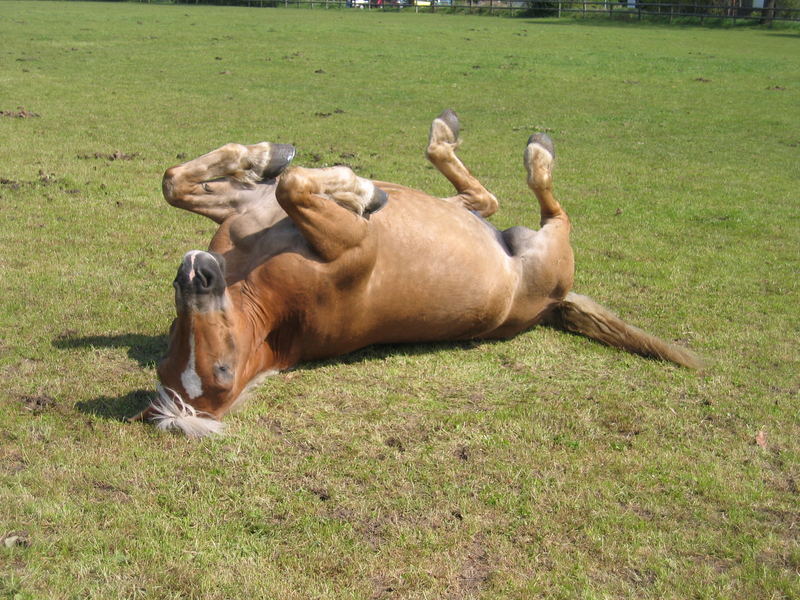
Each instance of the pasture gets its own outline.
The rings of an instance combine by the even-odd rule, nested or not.
[[[796,30],[727,29],[335,10],[290,10],[90,3],[0,2],[0,290],[0,598],[394,599],[539,598],[791,598],[800,596],[800,435],[798,151],[800,144],[800,42]],[[651,333],[689,345],[710,360],[700,373],[633,356],[544,327],[503,342],[376,347],[269,378],[219,437],[194,441],[120,421],[148,403],[174,311],[171,282],[183,252],[208,245],[212,222],[167,206],[159,190],[164,169],[229,141],[294,143],[302,166],[349,164],[357,173],[448,195],[451,188],[423,157],[430,120],[447,106],[456,109],[463,123],[461,158],[502,203],[493,223],[538,225],[538,208],[525,185],[522,152],[529,133],[546,130],[556,142],[555,192],[573,220],[577,292],[589,295]]]

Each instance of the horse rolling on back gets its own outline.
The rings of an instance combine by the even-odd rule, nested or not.
[[[192,437],[221,431],[221,420],[260,378],[303,362],[341,355],[372,344],[506,338],[544,322],[635,353],[697,368],[700,362],[691,351],[665,342],[627,324],[590,299],[571,292],[574,268],[569,218],[552,193],[553,143],[545,134],[532,135],[523,154],[528,184],[539,203],[540,229],[516,227],[500,232],[484,220],[498,209],[497,199],[473,176],[456,155],[460,123],[449,109],[433,120],[426,155],[455,188],[456,195],[442,199],[397,184],[363,179],[346,167],[313,169],[289,167],[295,148],[284,144],[227,145],[165,172],[162,192],[170,204],[208,217],[220,224],[207,252],[195,250],[184,255],[174,283],[177,315],[170,328],[168,352],[157,368],[159,381],[156,400],[132,420],[153,420],[161,429],[177,429]]]

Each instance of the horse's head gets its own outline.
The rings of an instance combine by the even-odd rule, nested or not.
[[[178,429],[190,436],[197,437],[219,432],[223,427],[220,419],[231,407],[247,382],[245,374],[240,372],[246,359],[241,352],[239,316],[231,301],[225,282],[225,261],[221,255],[200,251],[191,251],[184,256],[174,282],[177,316],[170,329],[168,353],[157,367],[159,382],[157,390],[158,398],[134,420],[150,419],[161,429]]]

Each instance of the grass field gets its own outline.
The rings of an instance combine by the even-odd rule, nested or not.
[[[799,252],[800,38],[795,30],[673,28],[612,23],[407,14],[84,3],[0,2],[0,473],[0,598],[274,598],[279,599],[800,598]],[[449,195],[448,185],[422,156],[430,120],[446,106],[458,110],[463,124],[461,157],[502,202],[494,223],[536,225],[538,218],[524,180],[521,150],[533,130],[547,130],[558,145],[556,192],[573,218],[577,289],[655,334],[690,345],[711,361],[702,374],[635,357],[557,331],[539,328],[507,342],[375,348],[271,378],[239,414],[229,418],[227,436],[193,441],[119,421],[148,402],[173,309],[171,281],[183,252],[206,246],[214,228],[210,221],[169,208],[159,196],[163,169],[229,141],[295,143],[304,166],[346,163],[362,174]]]

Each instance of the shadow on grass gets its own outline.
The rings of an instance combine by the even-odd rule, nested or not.
[[[74,337],[60,336],[53,341],[54,347],[61,349],[82,349],[98,347],[109,348],[127,348],[129,358],[134,360],[142,367],[154,367],[167,352],[168,340],[167,335],[153,336],[132,333],[108,336],[104,335]],[[494,340],[468,340],[466,341],[440,342],[427,342],[400,344],[382,344],[369,346],[344,355],[323,360],[301,363],[294,368],[300,370],[312,370],[325,365],[338,364],[353,364],[385,359],[390,356],[401,355],[412,356],[428,354],[454,349],[470,349],[481,345],[494,343]]]
[[[111,336],[104,335],[75,337],[61,336],[53,341],[53,345],[60,349],[81,349],[97,347],[126,348],[130,357],[135,360],[143,367],[152,367],[167,350],[167,336],[150,336],[138,334],[122,334]],[[455,349],[470,349],[492,342],[487,341],[451,342],[389,345],[377,345],[364,348],[345,355],[324,360],[301,363],[294,368],[298,370],[312,370],[335,364],[357,364],[384,360],[391,356],[417,356]],[[155,395],[154,389],[137,389],[119,397],[103,396],[90,400],[78,402],[75,407],[82,413],[113,420],[124,420],[141,412],[153,399]]]
[[[148,335],[129,333],[129,334],[81,336],[62,335],[53,340],[53,346],[59,349],[69,350],[99,348],[125,348],[130,358],[143,368],[152,368],[166,352],[168,339],[166,335]],[[151,402],[155,394],[154,389],[138,389],[119,397],[102,396],[94,399],[76,403],[76,409],[83,413],[108,419],[122,420],[137,414]]]
[[[153,390],[138,389],[116,398],[104,396],[90,400],[78,402],[74,407],[82,413],[113,420],[124,420],[141,412],[152,400],[155,394]]]
[[[485,340],[478,339],[474,340],[386,344],[377,344],[366,347],[341,356],[325,359],[300,363],[290,370],[309,371],[332,365],[344,365],[366,363],[377,361],[382,361],[390,357],[399,356],[420,356],[439,353],[443,351],[460,350],[468,350],[483,346],[503,343],[505,340]]]
[[[130,333],[131,334],[85,336],[78,337],[60,336],[53,341],[53,346],[60,349],[77,349],[98,347],[111,348],[127,348],[128,356],[143,367],[153,367],[166,352],[168,339],[166,335],[155,336]]]
[[[292,369],[300,371],[312,371],[332,365],[355,365],[380,361],[397,356],[421,356],[456,350],[468,351],[480,347],[484,348],[505,343],[505,340],[466,340],[462,341],[372,345],[341,356],[316,361],[302,362]],[[168,339],[166,335],[155,336],[130,333],[129,334],[80,336],[61,335],[52,341],[54,347],[61,349],[122,348],[126,349],[129,357],[136,361],[142,368],[153,367],[166,352]],[[119,397],[103,396],[89,400],[79,402],[74,406],[82,413],[113,420],[124,420],[141,412],[155,398],[155,388],[133,390]]]

